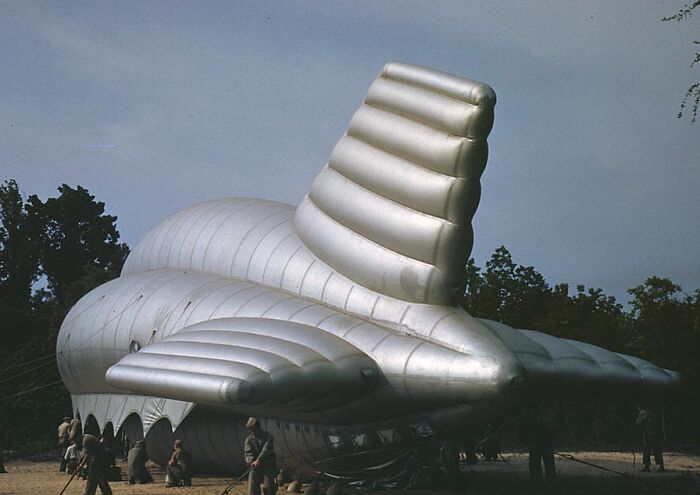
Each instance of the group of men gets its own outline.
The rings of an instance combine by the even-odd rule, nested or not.
[[[73,475],[80,474],[87,480],[84,495],[94,495],[98,487],[104,495],[111,495],[110,478],[110,468],[114,466],[114,455],[104,442],[91,434],[83,434],[79,417],[73,420],[67,416],[58,428],[58,442],[61,453],[60,471],[66,471]],[[250,417],[246,425],[250,433],[245,442],[245,459],[249,466],[249,494],[260,495],[262,486],[264,495],[274,495],[277,490],[275,478],[277,470],[272,435],[262,430],[260,423],[257,419]],[[174,451],[168,463],[166,473],[166,487],[183,486],[192,486],[192,456],[184,447],[184,441],[177,439],[174,443]],[[127,472],[129,484],[141,484],[154,482],[146,465],[148,458],[145,441],[140,439],[127,453]]]
[[[98,485],[104,495],[111,495],[108,468],[114,463],[103,444],[94,435],[82,434],[79,416],[75,419],[65,418],[58,430],[59,444],[62,453],[60,470],[75,473],[84,464],[87,482],[85,495],[95,495]],[[249,432],[244,444],[244,454],[248,469],[248,495],[274,495],[277,491],[277,466],[273,436],[262,429],[260,421],[251,416],[245,424]],[[542,422],[529,419],[523,422],[530,450],[529,471],[534,480],[543,480],[541,464],[545,467],[545,479],[551,482],[555,476],[551,434]],[[642,433],[644,471],[649,472],[652,454],[660,472],[664,471],[663,455],[661,449],[661,437],[658,418],[650,407],[639,406],[636,422]],[[166,474],[166,486],[190,486],[192,481],[192,456],[184,447],[183,440],[175,440],[173,453],[168,463]],[[140,440],[129,451],[127,457],[129,483],[148,483],[154,481],[146,466],[148,457],[144,440]],[[77,452],[81,445],[83,450],[82,455]]]
[[[116,465],[116,456],[113,450],[112,442],[103,438],[99,439],[93,435],[83,433],[80,417],[76,414],[75,418],[65,417],[63,421],[58,428],[58,444],[60,452],[60,463],[59,470],[82,478],[86,480],[85,495],[93,495],[99,487],[103,494],[108,495],[112,493],[109,480],[120,479],[121,471]],[[145,465],[148,460],[145,443],[142,439],[136,443],[134,447],[130,449],[127,455],[128,471],[128,483],[148,483],[154,481]],[[182,450],[181,441],[178,448]]]
[[[74,474],[77,467],[77,463],[80,451],[82,447],[82,441],[83,437],[82,424],[78,413],[74,418],[64,417],[62,422],[58,428],[58,443],[60,454],[60,465],[59,469],[62,473],[67,471],[71,474]]]

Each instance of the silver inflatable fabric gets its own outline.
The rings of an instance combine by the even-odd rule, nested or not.
[[[62,326],[57,345],[59,370],[78,410],[99,422],[159,440],[148,448],[166,451],[173,429],[194,443],[200,469],[229,469],[242,464],[240,446],[244,418],[251,414],[266,418],[265,427],[286,439],[281,448],[290,455],[310,447],[332,449],[324,428],[368,428],[372,425],[427,422],[439,437],[450,438],[492,415],[501,413],[534,389],[551,394],[591,391],[662,393],[679,383],[678,375],[644,361],[586,344],[473,318],[453,303],[461,296],[464,265],[471,247],[471,220],[479,200],[479,179],[487,159],[486,139],[493,122],[494,92],[484,84],[405,64],[387,64],[299,208],[254,198],[207,201],[176,213],[153,228],[130,254],[120,277],[90,292],[71,309]],[[140,422],[126,421],[135,412]],[[234,449],[220,443],[239,442]]]
[[[404,64],[388,64],[371,87],[364,103],[352,118],[347,133],[334,149],[328,164],[321,172],[297,210],[295,221],[296,231],[306,246],[324,262],[363,286],[389,296],[417,303],[456,304],[463,294],[464,270],[472,245],[471,219],[476,210],[480,194],[480,177],[486,164],[488,150],[486,139],[491,129],[496,98],[492,89],[484,84]]]

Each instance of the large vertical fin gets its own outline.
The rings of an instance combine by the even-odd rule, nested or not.
[[[471,222],[480,198],[480,177],[486,164],[488,152],[486,139],[492,127],[495,92],[487,85],[433,70],[401,63],[388,63],[370,88],[364,103],[353,116],[347,132],[335,147],[329,160],[296,210],[295,227],[302,240],[321,260],[361,285],[384,294],[412,302],[439,304],[455,304],[461,295],[465,267],[473,242]]]

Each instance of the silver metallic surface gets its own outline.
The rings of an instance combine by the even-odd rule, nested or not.
[[[325,263],[363,286],[389,296],[417,303],[454,304],[462,296],[464,267],[472,246],[471,219],[476,210],[480,194],[479,178],[485,167],[488,152],[486,140],[493,123],[493,110],[496,100],[493,90],[484,84],[405,64],[388,64],[371,87],[364,103],[351,120],[347,133],[335,148],[327,166],[322,170],[296,212],[295,225],[297,233],[306,246]]]
[[[494,92],[484,84],[405,64],[387,64],[299,208],[257,199],[225,199],[205,202],[179,211],[153,228],[131,252],[120,277],[86,294],[67,314],[57,341],[59,371],[82,417],[93,416],[102,428],[108,423],[134,437],[148,435],[150,456],[164,461],[173,431],[188,442],[200,469],[228,470],[242,465],[243,424],[248,415],[261,416],[282,454],[293,465],[302,456],[330,455],[338,428],[353,436],[383,428],[427,424],[441,438],[451,438],[512,407],[525,392],[566,393],[575,390],[625,391],[663,393],[679,381],[677,373],[590,345],[474,318],[453,304],[461,297],[465,263],[472,243],[471,221],[480,197],[479,179],[487,159],[486,139],[493,123]]]

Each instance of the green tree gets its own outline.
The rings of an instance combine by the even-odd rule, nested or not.
[[[700,346],[700,341],[697,327],[698,291],[692,296],[683,293],[681,287],[668,279],[653,276],[646,279],[644,283],[627,291],[634,297],[630,302],[632,308],[631,315],[634,319],[633,324],[632,338],[629,343],[630,350],[665,367],[693,373],[698,369],[696,354]]]
[[[7,181],[0,189],[0,297],[2,334],[15,336],[14,340],[5,338],[0,353],[0,443],[7,448],[34,449],[47,449],[55,443],[55,421],[71,410],[70,397],[62,386],[55,360],[55,344],[59,327],[70,307],[88,291],[110,279],[118,276],[128,251],[126,244],[120,244],[115,216],[105,215],[105,203],[99,202],[82,187],[73,188],[64,184],[58,188],[59,195],[44,202],[34,194],[23,203],[16,181]],[[14,322],[7,319],[9,307],[19,316]],[[46,279],[46,287],[36,290],[34,286],[41,279]]]
[[[31,203],[24,203],[16,181],[10,180],[0,185],[0,315],[0,333],[6,344],[24,339],[32,328],[32,287],[40,275],[39,267],[40,255],[39,246],[42,236],[42,227],[39,214]]]
[[[620,352],[624,350],[625,344],[625,336],[624,331],[626,319],[622,305],[618,303],[613,296],[608,296],[599,288],[587,288],[581,284],[576,287],[576,293],[570,297],[567,284],[558,284],[555,288],[547,305],[548,309],[545,315],[538,323],[537,329],[556,336],[576,340],[580,340],[612,350]]]
[[[119,236],[116,226],[117,217],[105,214],[105,204],[96,200],[85,188],[78,186],[74,189],[65,184],[58,188],[60,196],[48,199],[41,207],[45,229],[41,261],[43,273],[47,278],[50,294],[60,305],[74,304],[77,295],[72,288],[78,283],[82,289],[86,288],[82,281],[86,277],[93,280],[96,284],[117,277],[129,251],[127,245],[118,242]],[[40,202],[34,195],[31,200]]]
[[[486,269],[483,273],[475,264],[473,259],[469,260],[466,267],[467,276],[464,306],[473,316],[497,320],[518,328],[535,328],[537,321],[545,313],[547,303],[552,291],[541,274],[531,266],[516,265],[511,254],[505,246],[499,246],[486,264]]]

